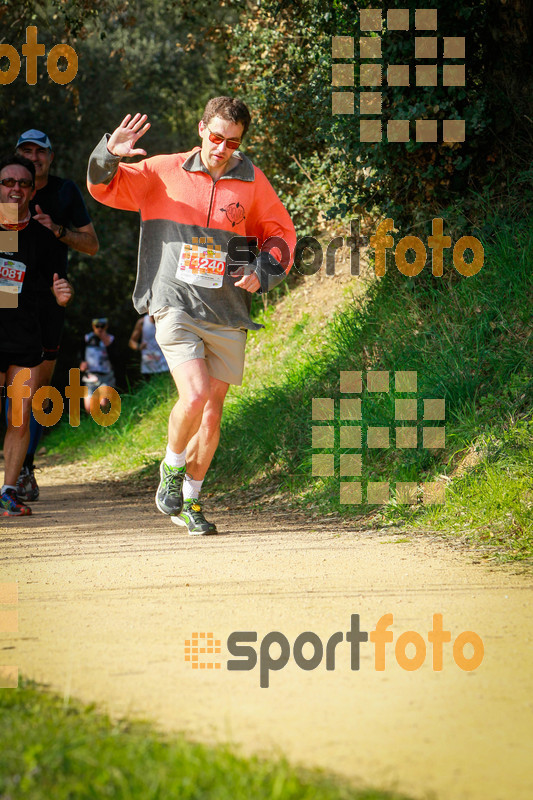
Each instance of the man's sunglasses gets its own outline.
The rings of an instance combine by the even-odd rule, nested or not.
[[[219,145],[225,141],[228,149],[235,150],[241,145],[241,141],[237,141],[233,139],[229,139],[216,134],[211,131],[208,126],[206,126],[209,133],[209,139],[213,144]]]
[[[6,178],[4,179],[0,179],[0,184],[1,184],[9,188],[13,188],[17,184],[22,188],[26,189],[34,186],[33,180],[29,179],[22,179]]]

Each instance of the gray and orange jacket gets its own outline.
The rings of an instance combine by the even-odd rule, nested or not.
[[[88,168],[88,190],[96,200],[114,208],[140,212],[141,221],[137,277],[133,295],[134,306],[139,313],[154,313],[164,306],[182,309],[193,318],[235,328],[256,329],[262,327],[250,320],[251,293],[234,285],[237,278],[231,276],[227,266],[220,288],[191,285],[180,280],[178,267],[182,246],[211,238],[224,254],[234,249],[229,243],[235,237],[257,237],[259,250],[269,237],[278,237],[287,244],[283,265],[272,254],[280,255],[280,249],[261,253],[252,263],[264,292],[281,282],[290,268],[296,242],[295,230],[288,213],[263,173],[243,153],[237,153],[236,164],[215,182],[201,160],[199,147],[187,153],[151,157],[136,163],[120,163],[120,158],[109,153],[106,146],[110,135],[105,135],[91,155]]]

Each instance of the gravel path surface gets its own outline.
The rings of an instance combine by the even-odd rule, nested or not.
[[[532,577],[478,562],[473,554],[429,536],[384,531],[362,532],[331,518],[320,523],[292,515],[257,513],[245,508],[210,512],[224,535],[192,538],[156,511],[150,482],[141,492],[124,483],[99,480],[96,471],[52,466],[43,473],[41,498],[31,518],[1,520],[0,582],[19,582],[19,633],[0,633],[1,664],[17,664],[22,674],[47,684],[65,696],[95,702],[114,715],[136,715],[153,720],[164,730],[179,731],[205,742],[232,741],[246,752],[282,753],[298,763],[325,768],[360,783],[403,790],[420,799],[432,792],[438,800],[532,800],[531,756],[533,740]],[[381,616],[392,613],[394,641],[385,645],[385,670],[376,671],[374,642],[360,642],[360,670],[351,670],[351,645],[345,640],[354,614],[359,614],[361,631],[372,632]],[[228,636],[235,631],[258,632],[253,649],[264,654],[253,670],[228,671]],[[453,642],[463,631],[474,631],[485,644],[481,667],[467,672],[454,663]],[[408,672],[396,660],[396,641],[405,630],[419,632],[428,650],[421,668]],[[314,670],[303,670],[295,663],[293,646],[298,635],[309,630],[320,636],[325,656]],[[200,654],[198,658],[221,666],[195,669],[185,660],[184,644],[194,633],[212,633],[221,643],[221,654]],[[441,614],[452,641],[443,645],[443,670],[434,672],[428,635],[434,614]],[[283,669],[267,671],[265,636],[277,630],[290,644],[290,657]],[[337,630],[345,634],[335,649],[335,670],[326,670],[326,643]],[[319,651],[317,639],[297,652],[301,664]],[[278,645],[269,645],[273,662],[282,654]],[[413,658],[415,644],[397,651]],[[269,687],[261,689],[261,662]],[[470,657],[475,649],[467,644],[463,656]]]

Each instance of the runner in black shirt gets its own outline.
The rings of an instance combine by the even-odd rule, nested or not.
[[[75,182],[48,174],[54,158],[49,137],[41,131],[32,129],[21,134],[17,143],[17,153],[26,157],[34,164],[36,172],[35,180],[36,192],[30,204],[30,210],[35,219],[52,233],[51,266],[61,275],[66,277],[69,248],[94,256],[98,250],[98,240],[81,193]],[[51,295],[41,304],[40,317],[44,358],[39,368],[39,386],[51,384],[64,325],[65,313]],[[36,500],[40,494],[34,475],[33,458],[43,428],[32,417],[30,424],[31,432],[30,444],[17,485],[18,496],[24,500]]]
[[[40,303],[52,290],[58,304],[66,306],[74,293],[68,281],[55,270],[51,269],[50,249],[53,244],[52,234],[30,216],[29,203],[34,191],[35,170],[31,162],[21,156],[15,155],[0,163],[0,204],[17,204],[18,222],[8,221],[4,214],[0,219],[0,227],[5,231],[16,232],[16,242],[11,250],[0,251],[0,386],[11,385],[22,368],[27,370],[27,378],[24,382],[29,389],[29,398],[13,398],[8,415],[8,426],[4,442],[5,482],[0,491],[0,516],[17,516],[31,513],[31,509],[19,501],[16,494],[16,483],[28,445],[31,400],[38,386],[38,366],[42,360],[42,339],[39,318]],[[22,417],[21,424],[14,418],[22,403]]]
[[[56,301],[49,289],[53,282],[54,272],[52,258],[53,237],[37,222],[30,217],[25,227],[18,231],[18,246],[16,251],[0,251],[0,289],[4,292],[12,292],[16,288],[18,295],[18,306],[14,308],[2,308],[0,316],[0,351],[4,360],[7,354],[19,359],[32,354],[39,357],[37,365],[42,361],[42,335],[39,316],[40,306],[50,294],[54,303]],[[63,270],[59,276],[65,278]]]

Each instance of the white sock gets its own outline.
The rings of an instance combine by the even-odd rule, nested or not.
[[[12,489],[16,490],[16,486],[12,485],[5,485],[7,484],[3,485],[0,491],[2,494],[8,489]]]
[[[168,466],[175,467],[183,467],[186,462],[186,450],[179,454],[172,451],[168,445],[167,446],[164,461]]]
[[[204,480],[194,480],[187,475],[186,476],[183,485],[183,500],[192,499],[198,499],[201,489]]]

